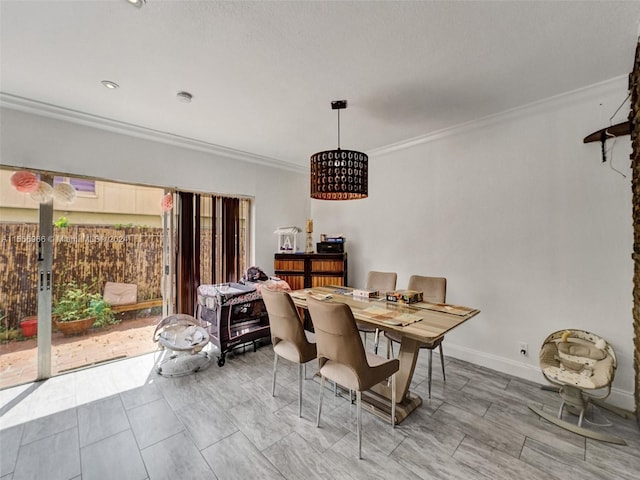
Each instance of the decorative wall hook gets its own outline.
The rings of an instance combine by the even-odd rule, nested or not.
[[[629,121],[627,121],[596,131],[584,138],[583,143],[589,143],[598,141],[601,142],[602,158],[602,163],[606,162],[606,157],[605,144],[607,139],[630,134],[631,130],[631,125]]]

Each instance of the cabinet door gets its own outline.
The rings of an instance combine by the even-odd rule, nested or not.
[[[291,273],[298,273],[303,275],[305,271],[305,258],[299,258],[293,259],[285,258],[281,259],[277,258],[274,261],[274,267],[276,271],[281,271]]]
[[[310,271],[311,277],[311,284],[313,287],[330,285],[344,286],[344,260],[342,256],[334,259],[320,258],[312,258]]]
[[[288,283],[292,290],[296,290],[305,288],[305,260],[302,256],[301,258],[276,258],[274,261],[274,265],[275,275]]]
[[[287,282],[292,290],[299,290],[305,288],[304,281],[305,280],[304,275],[282,274],[276,274],[279,278]]]
[[[331,286],[344,286],[344,276],[319,276],[315,275],[317,276],[312,276],[312,287]]]

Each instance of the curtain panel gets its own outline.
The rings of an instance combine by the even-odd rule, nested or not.
[[[199,214],[200,210],[199,206],[200,202],[199,195],[188,192],[178,192],[179,204],[177,255],[176,263],[177,312],[194,315],[197,300],[196,291],[200,281],[200,264],[199,260],[200,244],[200,222],[196,216],[196,210]]]
[[[242,208],[240,199],[187,192],[178,192],[179,203],[178,212],[178,228],[176,262],[177,312],[195,316],[197,301],[197,289],[200,284],[235,282],[240,281],[244,264],[244,250],[246,246],[246,234],[241,225]]]
[[[240,251],[239,247],[240,231],[240,221],[239,217],[240,209],[240,201],[236,198],[222,198],[222,222],[223,228],[221,233],[222,247],[222,259],[223,263],[222,270],[222,274],[226,281],[239,281],[241,276],[240,267]]]

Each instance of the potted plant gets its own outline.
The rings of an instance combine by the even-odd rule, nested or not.
[[[20,326],[22,333],[22,335],[26,338],[32,337],[37,335],[37,330],[38,316],[37,315],[33,316],[29,316],[24,318],[20,321]]]
[[[105,301],[100,293],[92,293],[90,285],[85,285],[79,286],[73,281],[66,284],[62,295],[55,305],[52,312],[54,316],[54,324],[65,336],[85,333],[91,326],[102,327],[111,324],[118,323],[109,303]]]

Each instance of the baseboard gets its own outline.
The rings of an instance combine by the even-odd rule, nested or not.
[[[541,371],[538,365],[532,365],[519,362],[510,359],[452,344],[451,342],[446,342],[445,355],[472,363],[520,378],[538,383],[542,385],[548,384]],[[606,402],[616,408],[621,409],[632,415],[635,410],[635,401],[633,393],[619,389],[614,387]]]

